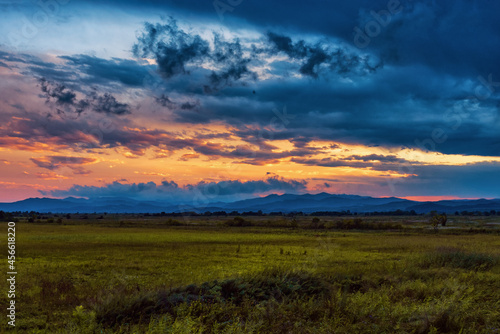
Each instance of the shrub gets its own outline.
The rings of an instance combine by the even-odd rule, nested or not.
[[[230,220],[226,222],[226,225],[229,226],[236,226],[240,227],[245,226],[252,226],[252,223],[239,216],[235,217],[234,217],[232,221]]]
[[[179,306],[183,304],[189,305],[193,303],[227,305],[228,303],[237,306],[249,302],[256,304],[268,301],[282,302],[292,299],[329,295],[331,291],[328,283],[322,279],[305,272],[289,272],[275,269],[260,273],[250,277],[230,279],[219,281],[206,282],[200,285],[190,285],[166,291],[139,293],[132,296],[126,296],[120,295],[111,297],[102,304],[96,306],[95,313],[95,320],[106,327],[113,327],[122,323],[138,323],[150,321],[151,316],[165,314],[175,315]]]

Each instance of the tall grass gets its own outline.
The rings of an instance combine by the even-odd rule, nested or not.
[[[421,264],[424,267],[448,267],[465,269],[470,270],[487,270],[493,267],[497,263],[497,259],[491,255],[465,251],[457,248],[449,247],[439,247],[433,252],[428,253],[424,256]]]

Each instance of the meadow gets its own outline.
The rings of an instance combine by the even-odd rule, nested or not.
[[[75,215],[60,220],[46,217],[29,222],[22,217],[16,224],[17,307],[15,332],[24,333],[496,333],[500,331],[500,217],[449,217],[446,227],[432,228],[426,216],[404,217],[321,217],[315,220],[310,217],[199,217],[179,218],[108,215],[104,217]],[[8,304],[6,292],[1,294],[0,307],[5,310]],[[0,330],[5,333],[9,328],[4,316]],[[3,241],[7,238],[7,223],[3,223]],[[2,292],[9,289],[3,279]]]

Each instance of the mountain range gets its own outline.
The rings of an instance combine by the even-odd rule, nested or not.
[[[386,212],[399,210],[408,211],[413,210],[417,213],[427,213],[434,210],[440,212],[453,213],[457,211],[483,211],[500,210],[500,199],[452,200],[445,200],[430,202],[420,202],[394,197],[385,197],[381,198],[365,196],[338,194],[319,193],[298,195],[294,194],[271,195],[226,203],[224,202],[209,203],[205,205],[176,204],[159,201],[129,199],[131,198],[106,197],[89,199],[70,197],[62,199],[42,198],[31,198],[11,203],[0,203],[0,210],[8,212],[17,211],[30,211],[60,213],[101,213],[105,212],[112,213],[136,213],[185,212],[192,211],[200,213],[208,211],[212,212],[223,211],[229,212],[233,211],[244,212],[252,211],[256,212],[260,210],[265,213],[276,212],[288,213],[301,211],[305,213],[324,211],[348,211],[361,213],[368,212]]]

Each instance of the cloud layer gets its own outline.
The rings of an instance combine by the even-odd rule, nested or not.
[[[201,182],[194,184],[188,184],[182,187],[173,181],[162,181],[159,185],[153,182],[143,183],[122,183],[117,181],[102,187],[76,185],[67,190],[53,190],[44,194],[60,197],[75,196],[90,198],[109,197],[129,197],[139,199],[151,199],[166,200],[173,204],[180,205],[178,204],[193,205],[206,204],[220,200],[233,201],[239,198],[246,198],[260,194],[272,192],[285,193],[295,193],[304,192],[306,188],[306,182],[302,181],[288,180],[274,176],[263,180],[242,181],[234,180],[227,180],[216,182]]]
[[[0,40],[0,146],[5,155],[13,156],[5,181],[36,185],[51,195],[86,193],[93,196],[120,191],[150,196],[171,192],[186,199],[213,185],[206,174],[238,170],[234,178],[214,184],[219,192],[214,198],[274,191],[349,191],[361,193],[411,195],[467,193],[466,188],[476,196],[499,196],[495,173],[500,155],[500,73],[499,4],[491,1],[479,4],[468,0],[374,1],[325,2],[245,1],[220,14],[211,2],[138,0],[89,2],[63,5],[45,29],[39,28],[35,37],[23,36],[25,49],[8,41],[24,27],[14,31],[7,26],[32,15],[27,5],[14,12],[5,7],[5,18],[0,25],[6,30]],[[262,180],[266,173],[283,176]],[[108,171],[121,165],[120,173]],[[108,10],[121,8],[111,17]]]

